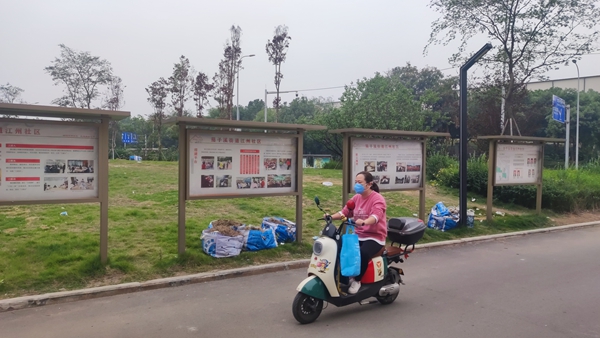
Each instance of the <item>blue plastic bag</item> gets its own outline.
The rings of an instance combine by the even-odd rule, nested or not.
[[[446,216],[450,214],[449,210],[448,209],[444,204],[443,202],[438,202],[434,207],[436,211],[436,216]]]
[[[450,230],[457,227],[459,219],[457,215],[450,213],[449,209],[442,202],[438,202],[432,209],[428,219],[427,226],[433,229],[444,231]]]
[[[296,227],[295,223],[280,217],[263,217],[262,228],[265,229],[275,229],[276,235],[276,239],[278,243],[288,243],[296,241]],[[272,221],[275,220],[280,222],[285,224],[278,224]]]
[[[273,248],[277,247],[277,242],[275,241],[275,237],[274,233],[271,229],[267,229],[263,231],[259,230],[250,230],[248,236],[246,247],[247,251],[256,251]]]
[[[348,224],[346,228],[346,233],[342,235],[342,246],[340,256],[340,262],[341,272],[342,276],[348,277],[352,277],[360,275],[361,264],[360,255],[360,248],[358,236],[354,232],[354,225]]]

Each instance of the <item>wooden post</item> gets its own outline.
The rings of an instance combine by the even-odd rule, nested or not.
[[[108,178],[109,162],[108,158],[109,154],[108,144],[109,140],[109,124],[110,118],[102,116],[99,130],[98,145],[98,184],[100,204],[100,259],[102,264],[106,264],[108,257]]]
[[[540,155],[539,164],[539,168],[538,166],[539,173],[537,185],[536,202],[536,211],[538,215],[541,214],[542,207],[542,203],[543,181],[543,172],[544,150],[544,143],[541,143],[539,157]]]
[[[422,173],[421,188],[419,191],[419,217],[421,220],[425,220],[425,216],[426,192],[426,139],[421,137],[422,151]]]
[[[351,146],[351,139],[349,133],[343,133],[343,152],[342,156],[343,168],[343,180],[342,203],[342,208],[349,199],[349,193],[351,189],[352,169],[352,162],[353,156]]]
[[[303,168],[302,164],[303,158],[303,130],[298,130],[297,147],[296,174],[297,177],[296,186],[297,193],[296,198],[296,241],[301,243],[302,239],[302,232],[303,226],[302,222],[303,208]]]
[[[488,178],[487,195],[486,218],[488,222],[492,221],[493,213],[493,194],[494,182],[496,166],[496,140],[489,140],[488,167]]]
[[[179,123],[179,157],[178,161],[179,167],[178,192],[178,254],[181,255],[185,253],[186,247],[186,231],[185,227],[186,219],[186,202],[188,181],[187,172],[188,162],[187,143],[188,145],[187,130],[185,123]]]

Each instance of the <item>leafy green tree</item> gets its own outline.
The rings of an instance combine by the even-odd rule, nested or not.
[[[585,161],[597,158],[600,156],[600,112],[600,94],[592,90],[580,93],[580,160]],[[557,87],[546,90],[538,90],[529,93],[529,104],[531,108],[536,114],[543,115],[545,120],[543,126],[546,126],[543,136],[555,138],[565,138],[566,132],[566,125],[552,120],[552,95],[556,95],[562,98],[567,102],[576,103],[577,91],[573,89],[562,89]],[[576,118],[574,106],[571,104],[570,135],[570,144],[574,146],[576,134]],[[563,148],[559,146],[554,146],[554,156],[560,158],[564,156]],[[574,150],[570,152],[571,158],[575,154]]]
[[[429,129],[425,124],[428,111],[423,109],[420,101],[414,99],[412,92],[401,83],[378,73],[373,78],[360,80],[353,86],[347,86],[341,98],[342,107],[338,109],[334,108],[324,109],[315,114],[314,123],[324,125],[331,129],[357,128],[391,130],[403,130],[420,131]],[[324,132],[316,132],[313,137],[323,144],[331,154],[341,158],[342,152],[341,136]]]
[[[275,108],[267,108],[267,122],[275,122],[275,118],[276,112]],[[263,122],[265,121],[264,114],[264,106],[263,109],[257,112],[253,120],[257,122]]]
[[[263,100],[259,99],[255,99],[255,100],[249,102],[247,106],[243,108],[240,112],[240,119],[243,120],[251,121],[256,117],[259,112],[263,112],[263,116],[264,114],[264,108],[265,104]]]
[[[425,67],[420,70],[409,63],[403,67],[396,67],[386,73],[394,83],[398,82],[407,88],[412,91],[414,99],[419,100],[425,110],[429,112],[426,116],[425,123],[431,131],[442,132],[450,132],[457,127],[459,123],[458,116],[459,109],[458,102],[457,89],[458,79],[455,77],[445,77],[441,71],[434,67]],[[443,142],[446,140],[437,138],[432,142]]]
[[[419,70],[417,67],[413,66],[408,62],[405,67],[396,67],[387,72],[387,76],[394,82],[398,82],[411,90],[415,98],[419,100],[429,92],[435,90],[440,86],[440,82],[445,78],[441,71],[434,67],[426,67]]]
[[[556,68],[594,50],[600,32],[594,29],[600,18],[600,9],[596,0],[545,0],[533,1],[511,0],[430,0],[430,6],[442,16],[432,23],[432,30],[426,50],[432,44],[447,44],[455,39],[460,39],[460,47],[450,60],[454,65],[461,65],[473,52],[467,49],[468,42],[477,36],[483,35],[490,39],[495,48],[482,59],[492,73],[493,79],[501,81],[504,88],[506,118],[515,118],[518,113],[518,97],[523,90],[524,85],[532,78],[543,78],[548,71]]]
[[[136,148],[136,154],[147,158],[148,154],[148,150],[147,147],[152,147],[153,136],[152,136],[154,125],[152,117],[148,118],[141,116],[132,116],[134,117],[129,117],[122,120],[118,121],[118,130],[124,132],[135,133],[138,138],[138,142],[134,144],[128,144],[127,147]],[[116,141],[117,148],[116,157],[123,158],[127,158],[127,154],[125,152],[119,156],[119,147],[122,148],[125,146],[122,142],[121,138],[117,138]]]
[[[374,78],[357,81],[356,86],[347,86],[341,98],[342,107],[341,111],[346,121],[337,128],[360,128],[394,130],[424,130],[425,117],[419,101],[415,100],[410,90],[400,83],[395,82],[390,78],[377,73]]]
[[[311,121],[313,119],[317,109],[316,103],[318,103],[318,99],[314,99],[310,100],[304,96],[299,98],[295,98],[289,105],[286,104],[282,109],[279,122],[288,123],[303,123],[307,121]]]
[[[92,55],[88,52],[77,52],[68,47],[60,43],[61,55],[53,61],[51,66],[45,67],[45,71],[49,74],[56,85],[65,85],[65,95],[54,100],[53,103],[60,106],[92,109],[92,104],[100,95],[100,88],[109,84],[113,77],[111,65],[108,61]]]

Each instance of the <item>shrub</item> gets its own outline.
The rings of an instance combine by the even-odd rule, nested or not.
[[[426,176],[428,180],[435,180],[437,175],[441,169],[448,168],[452,166],[458,164],[457,160],[445,154],[437,152],[427,157]]]
[[[487,165],[487,158],[482,154],[481,156],[470,158],[467,163],[467,187],[469,191],[482,195],[487,194],[487,178],[488,174]],[[460,188],[459,166],[457,161],[449,157],[448,165],[439,169],[433,178],[438,184],[452,188]],[[436,164],[446,161],[438,158],[435,159]]]
[[[481,156],[469,158],[467,165],[467,184],[468,190],[473,192],[484,196],[487,194],[488,174],[488,163],[486,155],[479,155]]]
[[[600,207],[600,158],[586,164],[579,170],[568,169],[544,170],[542,200],[542,207],[557,212],[576,212],[582,210],[593,210]],[[435,182],[446,187],[458,189],[460,187],[459,166],[458,161],[448,156],[441,154],[434,154],[428,160],[427,172]],[[518,186],[500,186],[494,188],[494,198],[498,201],[520,205],[529,208],[536,208],[536,187],[532,185],[522,185]],[[484,196],[487,196],[488,170],[487,156],[481,156],[469,158],[467,166],[467,188],[469,192]]]
[[[343,167],[341,162],[333,160],[323,164],[322,168],[325,169],[335,169],[342,170]]]

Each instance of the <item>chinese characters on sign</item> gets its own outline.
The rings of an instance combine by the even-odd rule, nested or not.
[[[541,145],[520,145],[498,144],[496,151],[495,185],[520,184],[534,184],[538,182],[541,165],[540,161]]]
[[[352,182],[357,174],[362,171],[370,172],[381,190],[393,190],[416,189],[421,188],[422,178],[422,167],[423,162],[422,145],[420,141],[362,139],[352,139]]]
[[[234,136],[226,134],[204,133],[197,131],[190,131],[190,145],[189,192],[190,196],[213,196],[239,194],[245,194],[258,195],[262,194],[295,192],[296,172],[295,168],[296,154],[296,139],[291,137],[263,135],[259,137],[255,136],[242,137],[238,135]]]
[[[1,121],[0,126],[0,201],[31,201],[85,199],[98,197],[96,165],[98,161],[98,128],[90,126],[76,126],[56,124],[35,124]]]

